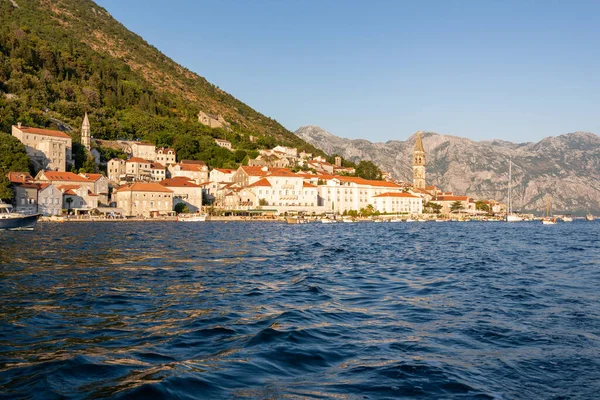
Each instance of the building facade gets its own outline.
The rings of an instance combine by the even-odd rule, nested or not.
[[[56,171],[66,171],[67,167],[72,164],[72,140],[70,136],[62,132],[53,130],[25,127],[19,123],[12,126],[12,135],[18,139],[25,145],[27,153],[37,167]]]
[[[130,217],[142,217],[149,218],[164,215],[173,215],[173,191],[157,183],[147,183],[137,182],[118,189],[114,194],[117,207],[123,210],[123,215]]]

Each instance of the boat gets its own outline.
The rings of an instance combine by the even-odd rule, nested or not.
[[[588,221],[592,221],[594,220],[594,216],[591,214],[587,214],[586,216],[586,220]]]
[[[509,174],[508,197],[508,210],[506,214],[505,221],[508,222],[519,222],[523,220],[520,216],[517,215],[512,212],[512,195],[511,191],[512,181],[512,159],[509,159]]]
[[[547,196],[546,201],[546,218],[545,216],[542,220],[542,224],[547,225],[553,224],[557,224],[557,219],[558,218],[549,216],[550,208],[550,200]]]
[[[343,217],[342,222],[347,223],[354,223],[359,222],[356,219],[352,218],[344,218]]]
[[[562,216],[562,220],[565,222],[573,222],[573,217],[569,214]]]
[[[285,217],[287,224],[305,224],[310,222],[309,220],[302,217],[294,216],[290,216],[292,217]]]
[[[206,221],[207,214],[179,214],[177,217],[177,221],[182,222],[202,222]]]
[[[40,214],[26,215],[18,213],[13,212],[12,206],[4,203],[0,203],[0,230],[33,230],[35,227],[40,216]]]
[[[334,219],[324,218],[322,220],[321,218],[321,223],[327,224],[332,223],[337,223],[338,221]]]

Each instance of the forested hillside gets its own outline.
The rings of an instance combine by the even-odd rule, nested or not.
[[[77,142],[84,111],[89,113],[93,136],[102,139],[137,139],[148,140],[159,146],[174,146],[181,157],[203,159],[213,166],[234,166],[257,149],[281,144],[316,153],[321,152],[294,135],[274,120],[259,113],[194,73],[177,64],[112,18],[108,12],[90,0],[0,0],[0,130],[9,134],[11,125],[19,121],[26,125],[67,130]],[[211,129],[197,122],[196,114],[200,111],[221,115],[231,124],[231,130]],[[233,153],[213,145],[213,137],[228,139],[239,152]],[[250,141],[250,134],[256,138],[255,142]]]

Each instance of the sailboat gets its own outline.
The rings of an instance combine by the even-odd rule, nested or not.
[[[509,159],[509,175],[508,196],[508,210],[506,216],[506,222],[515,222],[522,221],[522,218],[517,215],[513,214],[512,209],[511,187],[512,185],[512,159]]]
[[[548,196],[546,199],[546,216],[542,221],[543,224],[556,224],[557,222],[557,218],[555,217],[551,217],[549,216],[550,204],[550,200]]]

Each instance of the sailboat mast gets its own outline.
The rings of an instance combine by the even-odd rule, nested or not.
[[[512,161],[510,157],[509,160],[509,178],[508,197],[508,208],[509,214],[512,214],[512,203],[511,196],[512,176]]]

